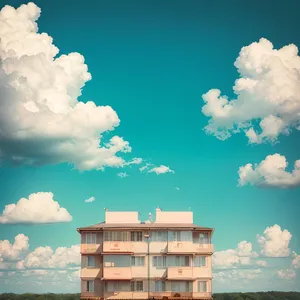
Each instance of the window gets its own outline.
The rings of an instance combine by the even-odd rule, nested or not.
[[[158,241],[156,242],[160,241],[163,242],[168,240],[168,232],[166,231],[155,231],[151,233],[151,241],[155,242]]]
[[[143,239],[143,235],[142,231],[134,231],[132,232],[131,233],[131,241],[142,241]]]
[[[153,266],[156,267],[166,267],[166,256],[154,256],[152,262]]]
[[[105,283],[105,291],[108,292],[113,292],[130,291],[130,284],[127,282],[114,281],[110,281]]]
[[[131,266],[144,266],[145,264],[145,257],[143,256],[132,256],[131,259]]]
[[[207,292],[207,282],[205,281],[198,281],[198,292]]]
[[[186,281],[172,281],[171,284],[171,291],[174,292],[188,292],[192,291],[192,282]]]
[[[199,236],[199,243],[202,244],[208,244],[210,243],[209,238],[209,234],[206,232],[202,233],[200,233]]]
[[[181,267],[188,266],[189,266],[189,256],[176,256],[175,261],[175,266]]]
[[[131,284],[131,291],[143,291],[143,281],[132,281]]]
[[[128,232],[124,231],[105,231],[104,234],[104,240],[107,241],[128,241]]]
[[[94,292],[94,281],[89,280],[87,281],[86,282],[86,291],[89,292]]]
[[[155,281],[155,292],[164,292],[165,290],[165,281]]]
[[[129,255],[104,255],[103,258],[104,267],[130,267],[131,263],[131,256]]]
[[[206,256],[196,256],[194,259],[194,266],[197,267],[202,267],[206,266]]]
[[[191,231],[173,231],[169,232],[169,240],[172,241],[191,241],[193,240],[193,236]]]
[[[92,233],[88,232],[87,234],[86,232],[86,244],[96,244],[96,233]]]
[[[93,256],[89,256],[91,255],[87,256],[87,267],[95,267],[95,257]]]

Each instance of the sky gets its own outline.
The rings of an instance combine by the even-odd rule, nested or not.
[[[194,223],[214,228],[213,292],[254,291],[300,291],[300,224],[299,217],[300,155],[300,59],[297,48],[300,44],[298,12],[300,8],[300,1],[252,1],[246,5],[241,1],[136,1],[130,0],[94,1],[38,0],[33,3],[16,0],[0,1],[0,159],[0,292],[79,292],[79,235],[75,229],[104,221],[104,207],[112,211],[138,211],[143,222],[159,206],[164,210],[179,211],[190,210],[194,211]]]

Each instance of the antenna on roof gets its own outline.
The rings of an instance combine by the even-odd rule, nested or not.
[[[152,213],[151,212],[147,215],[149,215],[149,221],[152,223],[153,222]]]
[[[109,211],[108,210],[108,208],[104,208],[105,212]]]

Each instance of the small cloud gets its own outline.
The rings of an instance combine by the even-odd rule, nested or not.
[[[292,266],[297,269],[300,269],[300,255],[297,255],[297,253],[293,251],[292,256],[293,260],[292,261]]]
[[[37,223],[49,223],[68,222],[72,221],[72,217],[66,209],[60,206],[58,202],[53,199],[54,195],[50,192],[39,192],[37,193],[33,193],[29,195],[28,199],[22,198],[15,204],[10,204],[6,205],[2,215],[0,215],[0,223],[11,223],[9,224],[26,223],[30,224]]]
[[[130,176],[125,172],[121,172],[116,175],[120,177],[120,178],[124,178]]]
[[[145,163],[147,164],[139,168],[140,172],[142,172],[148,169],[150,165],[151,167],[151,164],[149,163]]]
[[[287,270],[278,270],[276,271],[277,275],[279,278],[288,280],[292,279],[296,277],[296,272],[294,270],[290,269],[285,269]]]
[[[169,168],[170,167],[163,165],[158,166],[160,167],[155,167],[149,170],[148,173],[152,173],[153,172],[157,174],[158,175],[168,173],[175,173],[174,171]]]
[[[90,203],[95,201],[96,200],[94,196],[91,197],[85,200],[85,203]]]
[[[124,163],[124,166],[135,164],[137,165],[142,163],[143,159],[141,158],[133,158],[131,161]]]
[[[266,267],[267,266],[267,262],[262,260],[257,260],[256,263],[256,265],[263,267]]]
[[[180,191],[180,188],[179,187],[175,187],[176,190]]]

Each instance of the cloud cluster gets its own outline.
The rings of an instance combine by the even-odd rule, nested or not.
[[[116,175],[119,176],[120,178],[124,178],[130,176],[125,172],[120,172]]]
[[[117,154],[131,152],[130,144],[120,136],[114,136],[107,142],[103,141],[103,133],[113,130],[119,125],[120,121],[115,111],[109,106],[97,106],[92,100],[85,103],[78,101],[83,86],[92,78],[81,54],[73,52],[67,55],[58,55],[59,50],[53,43],[53,39],[46,33],[38,33],[37,21],[42,11],[32,2],[15,9],[10,6],[4,6],[0,12],[0,61],[0,92],[1,96],[0,109],[0,150],[1,158],[20,164],[32,164],[36,165],[49,164],[70,163],[80,170],[99,169],[124,166],[126,161]]]
[[[236,249],[229,249],[221,251],[216,251],[213,255],[213,267],[216,269],[225,269],[236,268],[242,266],[250,265],[251,263],[251,258],[255,258],[259,255],[258,254],[252,250],[252,243],[245,241],[241,241]]]
[[[289,244],[292,237],[291,233],[287,230],[281,230],[281,227],[279,225],[275,224],[274,226],[268,227],[265,229],[263,237],[262,235],[257,234],[257,240],[260,245],[261,249],[261,254],[268,257],[287,257],[290,255],[290,251]]]
[[[25,259],[20,261],[17,265],[17,269],[32,268],[64,268],[69,266],[80,265],[80,245],[74,245],[70,247],[59,247],[54,251],[50,246],[36,248],[36,249],[28,254]]]
[[[242,186],[249,184],[264,187],[271,187],[286,188],[295,187],[300,185],[300,160],[295,161],[294,166],[294,170],[290,172],[286,171],[288,164],[285,157],[277,153],[273,155],[269,155],[262,161],[260,163],[253,166],[251,163],[246,164],[246,165],[239,168],[239,185]]]
[[[19,234],[15,237],[13,245],[7,240],[0,240],[0,260],[1,262],[6,260],[10,261],[11,260],[18,260],[23,252],[27,250],[28,250],[29,244],[29,238],[23,234]]]
[[[285,46],[280,49],[274,49],[273,44],[265,38],[261,38],[259,41],[242,48],[234,64],[241,76],[235,82],[233,90],[236,95],[235,99],[230,100],[225,96],[221,96],[221,91],[217,89],[212,89],[202,96],[205,104],[202,108],[202,113],[210,118],[209,122],[205,129],[208,134],[212,134],[222,140],[229,138],[232,134],[244,131],[250,143],[261,143],[265,141],[275,141],[280,134],[289,134],[292,129],[299,130],[300,116],[300,58],[298,55],[298,48],[293,44]]]
[[[175,173],[173,169],[172,171],[168,166],[163,165],[159,165],[161,166],[150,168],[152,169],[148,170],[148,173],[156,173],[156,175],[158,175],[168,173]]]
[[[297,269],[300,269],[300,255],[296,255],[298,254],[295,252],[293,252],[292,255],[293,260],[292,261],[292,266]]]
[[[54,195],[50,192],[37,192],[29,195],[28,199],[22,197],[16,204],[12,204],[6,205],[2,215],[0,215],[0,223],[8,223],[12,224],[21,223],[47,223],[68,222],[72,220],[72,217],[66,209],[60,206],[58,202],[53,199]]]

